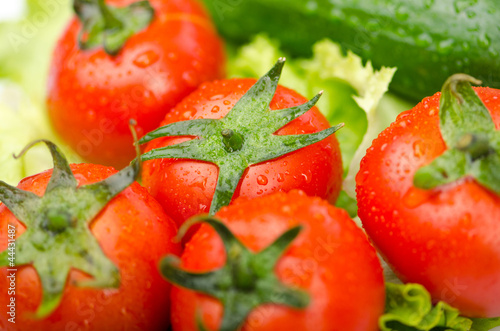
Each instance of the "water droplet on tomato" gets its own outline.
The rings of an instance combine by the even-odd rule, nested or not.
[[[466,228],[470,226],[472,218],[470,213],[465,213],[465,214],[461,220],[460,219],[460,224],[462,228]]]
[[[105,106],[107,105],[109,101],[107,97],[103,96],[102,96],[99,98],[99,102],[101,106]]]
[[[172,52],[169,52],[167,55],[167,56],[169,60],[173,60],[173,61],[177,60],[178,57],[176,53]]]
[[[135,65],[140,68],[145,68],[150,66],[158,61],[160,57],[155,51],[149,50],[147,51],[142,53],[137,56],[133,61],[134,65]]]
[[[214,106],[211,110],[212,113],[216,113],[219,112],[220,108],[219,106]]]
[[[91,121],[95,120],[96,116],[96,114],[94,110],[90,109],[91,110],[88,110],[86,115],[87,119],[87,120]]]
[[[226,96],[222,94],[218,94],[213,96],[212,96],[208,99],[211,101],[216,101],[221,99],[225,97]]]
[[[312,174],[310,170],[308,170],[307,173],[302,173],[301,175],[304,179],[306,184],[309,184],[311,182],[312,178]]]
[[[285,178],[285,175],[283,173],[279,173],[277,178],[278,182],[284,182]]]
[[[357,174],[356,178],[356,182],[359,183],[363,183],[367,181],[369,177],[370,174],[369,171],[365,171],[361,172],[361,171]]]
[[[191,71],[187,71],[183,73],[182,78],[188,85],[196,85],[197,81],[195,73]]]
[[[187,110],[189,111],[185,111],[183,114],[183,117],[186,118],[190,118],[194,115],[195,111],[196,110]]]
[[[421,205],[430,199],[432,195],[429,191],[424,190],[412,187],[407,191],[403,197],[403,203],[406,207],[411,208],[415,208]]]
[[[424,154],[425,150],[425,145],[420,141],[415,141],[412,146],[413,146],[413,153],[416,158],[419,158]]]
[[[263,175],[259,175],[257,179],[257,183],[260,185],[267,185],[268,183],[268,179],[267,177]]]
[[[223,103],[225,105],[230,105],[231,103],[232,102],[228,100],[224,100]]]

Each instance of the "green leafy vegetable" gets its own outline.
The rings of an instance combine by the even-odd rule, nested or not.
[[[41,107],[44,102],[48,68],[54,46],[64,27],[71,15],[70,0],[28,0],[26,17],[18,21],[0,22],[0,70],[0,78],[7,79],[19,84],[25,91],[36,105]]]
[[[436,331],[441,330],[464,331],[471,330],[472,320],[459,316],[459,311],[443,302],[439,302],[433,307],[430,295],[423,286],[416,284],[399,285],[399,284],[386,283],[386,309],[385,314],[379,319],[379,326],[382,331]]]
[[[500,326],[500,317],[497,318],[483,319],[470,319],[474,322],[473,323],[471,331],[487,331],[499,326]]]
[[[480,319],[471,319],[461,316],[458,310],[445,303],[440,301],[435,305],[432,304],[430,295],[424,287],[418,284],[402,284],[386,283],[386,302],[385,313],[379,318],[379,326],[381,331],[488,331],[493,328],[500,325],[500,318]]]
[[[0,80],[0,170],[2,177],[7,183],[15,185],[24,177],[40,172],[51,167],[51,157],[46,154],[41,146],[35,146],[31,152],[17,160],[12,158],[12,154],[17,153],[31,141],[39,139],[47,139],[55,142],[60,146],[71,162],[80,162],[79,158],[61,143],[55,137],[45,112],[45,93],[47,77],[47,73],[53,46],[70,16],[70,9],[69,0],[28,0],[26,16],[21,20],[0,22]]]

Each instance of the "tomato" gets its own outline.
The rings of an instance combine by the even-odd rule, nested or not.
[[[196,0],[149,0],[155,11],[154,18],[150,25],[130,37],[116,56],[108,55],[101,47],[87,50],[80,49],[77,42],[82,25],[78,19],[73,19],[59,41],[54,51],[48,82],[48,112],[54,128],[75,151],[85,159],[93,163],[108,165],[120,168],[128,164],[134,155],[133,142],[128,127],[129,118],[136,119],[139,136],[156,128],[169,110],[204,81],[222,78],[224,74],[225,57],[222,43],[203,8]],[[108,0],[107,4],[120,7],[136,2],[135,0]]]
[[[491,317],[500,316],[500,211],[500,196],[468,175],[431,189],[423,189],[415,186],[414,179],[417,171],[442,156],[452,145],[445,143],[444,136],[445,132],[440,130],[440,114],[444,109],[440,105],[441,92],[425,99],[411,110],[404,112],[374,140],[361,163],[361,168],[356,178],[359,215],[369,236],[396,273],[405,282],[420,283],[427,288],[435,301],[442,300],[454,306],[467,316],[476,317]],[[500,129],[500,91],[488,88],[475,88],[476,93],[483,102],[491,116],[493,132]],[[442,171],[445,177],[451,174],[456,165],[452,164]],[[496,168],[488,175],[495,177]]]
[[[221,302],[213,297],[174,285],[171,293],[173,330],[198,330],[197,318],[210,330],[219,330],[224,310],[232,310],[236,316],[242,307],[239,303],[256,294],[254,287],[258,277],[270,278],[275,277],[286,286],[304,291],[309,297],[309,302],[303,308],[291,308],[279,303],[284,295],[271,296],[271,302],[256,304],[241,326],[241,330],[315,330],[358,330],[363,331],[378,330],[378,318],[384,311],[385,296],[382,270],[374,248],[370,244],[364,234],[349,217],[345,211],[332,206],[328,202],[316,197],[309,197],[301,191],[294,190],[288,193],[278,193],[253,199],[240,198],[228,207],[224,207],[214,216],[222,221],[247,250],[256,255],[261,253],[288,230],[300,224],[302,229],[270,267],[271,275],[253,272],[267,263],[267,259],[248,260],[246,255],[237,255],[243,250],[230,245],[232,260],[231,265],[234,275],[225,280],[227,291],[233,293],[235,298],[239,298],[237,292],[242,290],[241,299],[223,309]],[[203,225],[187,244],[181,259],[180,268],[196,273],[205,273],[221,269],[228,258],[220,236],[207,223]],[[245,279],[245,272],[249,272],[249,282],[244,282],[246,290],[237,287],[238,279]],[[266,287],[266,291],[271,293],[277,289]],[[250,261],[250,271],[247,267],[245,261]],[[225,291],[220,286],[217,291]]]
[[[333,134],[323,140],[275,159],[252,165],[246,169],[233,195],[233,200],[240,196],[254,198],[280,191],[287,192],[293,189],[301,189],[309,195],[324,198],[331,202],[335,201],[340,190],[342,175],[342,163],[338,142]],[[144,162],[142,178],[143,184],[168,212],[178,224],[199,213],[208,212],[213,198],[219,174],[218,167],[211,163],[193,160],[164,158]],[[202,118],[209,119],[220,119],[226,116],[256,81],[252,79],[232,79],[206,83],[179,103],[165,118],[161,126],[183,121]],[[277,131],[276,135],[292,135],[313,133],[330,128],[330,124],[315,106]],[[306,99],[288,88],[278,86],[270,105],[271,110],[288,108],[305,103]],[[176,144],[192,139],[192,137],[162,137],[149,142],[146,147],[146,151]]]
[[[42,299],[42,291],[39,276],[33,265],[16,266],[15,279],[15,324],[7,321],[12,317],[3,312],[0,316],[0,330],[51,330],[165,330],[169,324],[169,318],[164,311],[168,311],[170,286],[162,278],[157,269],[157,264],[161,256],[170,253],[176,254],[180,252],[177,244],[173,244],[171,240],[176,233],[176,227],[172,220],[164,213],[160,205],[138,184],[134,183],[116,196],[93,220],[90,226],[90,231],[97,240],[104,253],[119,269],[121,281],[119,288],[103,289],[76,286],[75,282],[93,280],[89,275],[75,268],[70,271],[59,306],[45,319],[37,319],[33,316]],[[70,166],[80,186],[100,181],[116,173],[113,168],[88,164],[77,164]],[[19,246],[27,228],[1,203],[0,208],[0,253],[7,248],[8,224],[17,227],[17,257],[20,257]],[[53,171],[47,171],[25,179],[17,187],[42,196]],[[4,266],[0,271],[0,303],[5,309],[13,296],[8,294],[10,271]],[[64,251],[51,259],[60,260]],[[41,251],[49,249],[46,245]]]

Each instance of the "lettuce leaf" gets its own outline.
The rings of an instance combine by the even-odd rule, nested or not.
[[[0,171],[1,177],[0,179],[12,185],[16,185],[23,178],[53,167],[51,155],[44,145],[37,145],[19,159],[14,159],[13,155],[21,152],[25,146],[35,140],[42,139],[47,139],[52,141],[58,145],[66,155],[70,162],[80,162],[79,157],[57,139],[50,126],[46,113],[30,100],[29,96],[24,93],[23,89],[19,86],[10,82],[4,81],[0,83]]]
[[[381,331],[487,331],[497,326],[500,326],[500,318],[478,319],[471,319],[461,316],[458,310],[441,301],[433,306],[430,295],[422,285],[416,284],[402,284],[386,283],[386,302],[385,313],[379,318],[379,326]]]
[[[486,331],[495,329],[494,330],[499,331],[500,329],[500,328],[496,328],[494,327],[499,327],[500,325],[500,317],[496,318],[492,318],[486,319],[475,318],[471,319],[473,323],[471,330],[472,331]]]
[[[44,101],[48,68],[53,49],[58,38],[61,34],[71,15],[71,5],[70,0],[26,0],[26,14],[21,20],[0,22],[0,70],[0,78],[8,79],[20,85],[30,97],[32,101],[41,105]]]
[[[35,140],[42,139],[48,139],[56,143],[64,151],[70,162],[81,162],[80,158],[62,143],[55,135],[49,123],[45,107],[45,94],[47,75],[53,48],[71,14],[70,0],[27,0],[26,5],[26,15],[19,20],[11,20],[0,22],[0,76],[0,172],[2,180],[12,185],[16,185],[22,178],[35,174],[52,167],[52,160],[50,154],[43,145],[37,145],[19,159],[14,159],[13,154],[17,154],[22,151],[25,146]]]
[[[378,71],[374,70],[370,62],[363,64],[361,58],[350,52],[345,55],[341,52],[341,47],[329,40],[324,40],[315,44],[313,50],[313,57],[309,59],[292,59],[288,60],[279,84],[293,89],[309,98],[321,90],[325,92],[318,103],[319,108],[332,125],[344,122],[345,126],[336,135],[340,144],[346,178],[344,184],[344,189],[348,195],[342,195],[339,201],[340,205],[355,215],[355,204],[353,200],[355,196],[355,175],[359,169],[359,164],[362,157],[374,138],[395,119],[400,112],[411,107],[408,103],[394,96],[387,96],[383,99],[396,68],[382,68]],[[279,57],[287,55],[279,49],[279,43],[263,35],[257,35],[250,44],[241,47],[230,57],[229,74],[234,77],[259,77],[265,73]]]
[[[467,331],[471,330],[472,324],[471,320],[461,316],[458,310],[443,302],[439,302],[433,307],[430,295],[423,286],[416,284],[398,284],[386,283],[386,309],[385,313],[379,320],[379,326],[382,331],[437,331],[441,330],[462,331]]]

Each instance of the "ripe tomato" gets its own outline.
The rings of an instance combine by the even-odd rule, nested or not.
[[[332,206],[328,202],[316,197],[309,197],[301,191],[294,190],[288,193],[278,193],[249,200],[241,198],[228,207],[224,207],[214,216],[223,222],[244,246],[254,253],[261,252],[289,229],[301,224],[302,229],[269,270],[287,287],[298,288],[306,292],[310,300],[305,308],[292,308],[273,303],[281,299],[279,295],[269,303],[256,305],[245,320],[241,330],[273,330],[358,330],[363,331],[378,330],[378,318],[383,313],[385,292],[381,266],[374,249],[369,243],[363,232],[358,228],[345,211]],[[218,330],[224,311],[220,301],[206,295],[174,285],[172,289],[172,330],[198,330],[197,319],[201,318],[202,323],[210,330]],[[208,224],[204,224],[187,244],[181,259],[181,268],[197,274],[221,269],[227,258],[221,237]],[[244,267],[247,260],[243,257],[230,269],[243,278],[245,271],[253,272]],[[251,268],[260,269],[268,260],[252,260]],[[255,293],[251,284],[246,283],[247,291],[242,300]],[[231,280],[226,279],[228,291],[237,291],[237,287],[230,287]],[[237,256],[238,250],[231,250],[232,257]],[[239,280],[233,275],[233,286]],[[225,307],[234,311],[239,312],[235,307]],[[259,272],[259,277],[269,277]],[[237,267],[239,262],[243,263],[242,268]],[[270,293],[275,288],[267,288]],[[255,280],[256,276],[249,278]]]
[[[233,199],[239,196],[253,198],[280,191],[287,192],[293,189],[301,189],[309,195],[324,198],[331,202],[335,201],[340,190],[342,175],[342,163],[338,142],[333,134],[324,140],[275,159],[250,166],[244,173],[234,194]],[[144,162],[143,169],[143,184],[168,212],[179,225],[189,217],[208,211],[214,194],[218,177],[218,168],[215,164],[198,161],[175,159],[157,159]],[[176,106],[165,118],[161,126],[176,122],[200,118],[217,119],[223,118],[252,86],[257,81],[253,79],[233,79],[205,83]],[[317,108],[313,107],[304,114],[277,131],[277,135],[308,134],[330,128],[330,124]],[[287,108],[305,103],[306,99],[295,92],[279,85],[270,106],[272,110]],[[183,142],[193,138],[185,137],[164,137],[151,141],[146,147],[146,151]]]
[[[448,149],[440,130],[440,93],[425,99],[414,108],[399,115],[395,122],[375,139],[361,163],[361,168],[357,176],[357,191],[359,215],[368,234],[387,261],[404,282],[421,283],[428,289],[435,301],[442,300],[454,306],[467,316],[476,317],[491,317],[500,316],[500,216],[500,196],[482,186],[469,175],[456,181],[428,190],[415,187],[413,180],[418,169],[429,164]],[[474,88],[491,114],[496,130],[500,130],[500,91],[488,88]]]
[[[134,183],[113,199],[90,224],[90,230],[97,240],[105,255],[119,268],[121,281],[119,289],[98,289],[87,287],[78,287],[73,283],[93,279],[86,274],[76,269],[70,271],[60,305],[49,316],[41,320],[35,319],[33,315],[41,301],[42,295],[40,281],[37,273],[33,267],[29,265],[18,267],[15,278],[15,291],[16,315],[15,324],[7,321],[11,317],[4,312],[0,316],[0,329],[8,331],[20,330],[54,331],[63,330],[165,330],[169,324],[169,317],[164,313],[168,310],[170,285],[163,280],[157,268],[158,260],[167,253],[180,254],[179,246],[170,241],[176,233],[176,226],[170,218],[165,215],[160,205],[138,184]],[[87,164],[71,165],[71,168],[80,185],[95,183],[116,173],[112,168]],[[7,224],[15,225],[17,229],[17,243],[19,243],[26,229],[3,204],[0,204],[0,253],[7,248]],[[18,187],[42,196],[53,171],[48,171],[22,180]],[[0,304],[6,308],[11,296],[8,293],[9,284],[7,267],[2,267],[0,271]]]
[[[48,112],[54,128],[77,153],[93,163],[111,165],[120,168],[126,165],[134,156],[133,142],[128,127],[129,118],[136,119],[139,136],[156,128],[170,109],[203,82],[223,77],[225,61],[222,43],[203,8],[196,0],[149,0],[155,11],[154,19],[149,26],[128,39],[123,48],[116,56],[110,56],[101,48],[81,50],[77,42],[82,25],[78,19],[73,19],[59,41],[54,52],[48,83]],[[136,2],[135,0],[107,0],[108,4],[120,7]]]

